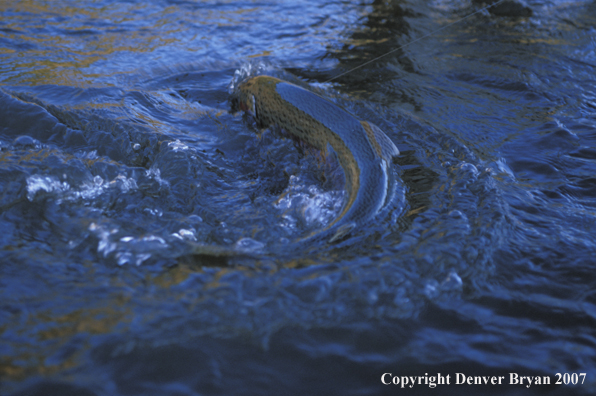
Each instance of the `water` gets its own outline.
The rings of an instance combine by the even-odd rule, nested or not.
[[[532,16],[503,16],[485,11],[326,84],[325,80],[478,10],[481,2],[455,1],[332,2],[164,1],[3,2],[0,11],[0,393],[9,395],[390,394],[428,394],[428,384],[406,389],[381,383],[381,375],[451,375],[451,384],[435,388],[442,394],[593,394],[596,390],[596,278],[594,271],[596,221],[596,51],[596,4],[590,1],[528,1]],[[393,169],[395,200],[379,218],[337,245],[315,245],[303,252],[291,253],[292,242],[328,224],[340,210],[344,194],[332,168],[275,130],[259,131],[250,117],[230,113],[229,94],[242,76],[267,73],[305,86],[382,128],[402,152]],[[508,384],[510,371],[525,376],[549,376],[553,385],[455,385],[456,374],[503,376]],[[555,385],[558,373],[586,373],[583,384]]]

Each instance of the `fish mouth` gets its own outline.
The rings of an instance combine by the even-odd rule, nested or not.
[[[255,104],[255,100],[254,95],[248,94],[239,89],[231,95],[229,101],[232,114],[242,111],[256,118]]]
[[[251,111],[246,102],[242,100],[241,96],[237,92],[230,97],[230,110],[232,114],[234,114],[240,111],[246,112]]]
[[[241,110],[241,104],[239,98],[237,94],[232,94],[234,95],[231,95],[229,100],[230,104],[230,112],[233,114]]]

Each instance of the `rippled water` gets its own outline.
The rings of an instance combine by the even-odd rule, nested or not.
[[[408,390],[381,384],[381,374],[541,375],[556,380],[556,373],[586,373],[584,385],[519,386],[453,385],[436,388],[442,394],[538,394],[593,394],[596,390],[596,278],[594,274],[596,221],[596,4],[591,1],[527,1],[531,16],[519,11],[482,12],[330,82],[326,80],[481,9],[482,1],[267,2],[235,1],[21,1],[0,3],[0,393],[12,395],[387,394],[427,394],[430,388],[420,384]],[[240,78],[265,73],[305,86],[382,128],[402,152],[393,168],[395,200],[376,220],[336,245],[316,244],[301,253],[291,252],[292,242],[328,224],[338,213],[345,196],[334,169],[275,130],[260,131],[250,117],[230,113],[229,97]]]

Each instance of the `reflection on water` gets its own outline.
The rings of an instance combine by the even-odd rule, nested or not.
[[[509,1],[531,9],[531,15],[487,10],[328,83],[322,82],[479,10],[483,2],[406,1],[269,3],[160,1],[152,2],[16,2],[0,4],[0,364],[1,394],[215,394],[320,393],[319,389],[337,389],[337,393],[383,394],[397,391],[379,383],[384,371],[414,375],[463,372],[469,375],[549,375],[554,382],[556,372],[587,372],[583,386],[522,388],[524,393],[594,393],[594,295],[593,256],[595,167],[593,2]],[[337,245],[314,245],[296,254],[291,243],[324,225],[340,210],[343,194],[329,167],[275,129],[260,131],[250,117],[230,113],[229,94],[244,75],[270,74],[307,87],[384,130],[402,152],[393,167],[396,199],[379,217]],[[474,393],[520,393],[520,387],[474,388]],[[459,387],[443,388],[441,394],[457,394]],[[410,389],[424,395],[425,387]]]

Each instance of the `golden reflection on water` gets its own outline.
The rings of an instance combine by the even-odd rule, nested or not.
[[[0,72],[11,71],[10,76],[4,79],[4,83],[23,83],[32,85],[45,84],[84,86],[92,85],[98,78],[112,75],[133,73],[142,65],[137,63],[121,65],[121,69],[114,71],[104,64],[118,53],[145,53],[154,51],[160,48],[174,45],[183,38],[181,27],[177,20],[178,15],[184,15],[183,11],[174,6],[169,7],[164,10],[153,10],[150,4],[134,5],[113,4],[109,7],[87,8],[69,6],[53,1],[44,2],[26,0],[8,4],[0,2],[0,13],[11,16],[11,20],[6,20],[0,38],[6,37],[9,43],[19,43],[18,49],[0,46],[0,54],[6,54],[12,58],[0,68]],[[103,69],[101,73],[95,73],[93,68],[98,62]],[[202,22],[217,25],[217,22],[207,20]],[[221,18],[221,15],[215,15],[213,19]]]
[[[32,375],[48,375],[75,367],[80,364],[79,359],[90,346],[86,340],[89,335],[108,334],[113,333],[119,325],[123,331],[133,318],[129,296],[116,294],[102,301],[100,306],[81,309],[75,309],[69,312],[54,312],[50,309],[34,313],[30,313],[20,330],[14,330],[16,339],[26,341],[22,343],[15,341],[6,343],[7,347],[14,350],[11,357],[0,357],[0,377],[16,380]],[[67,345],[77,335],[83,336],[82,347],[70,352],[71,346]],[[36,338],[38,342],[32,343],[26,342],[32,337]],[[57,359],[51,358],[55,355],[66,355]]]

